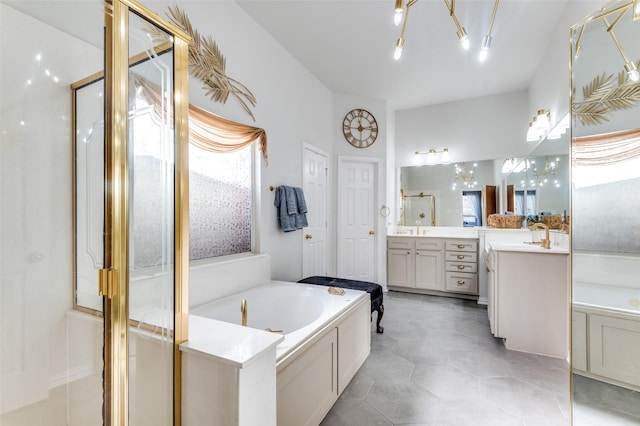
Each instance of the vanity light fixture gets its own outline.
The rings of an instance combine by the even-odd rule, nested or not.
[[[546,109],[540,109],[529,124],[526,140],[529,142],[539,141],[546,136],[550,129],[550,112]]]
[[[567,113],[560,122],[558,122],[554,128],[550,130],[547,135],[547,139],[551,140],[560,139],[563,134],[567,131],[570,126],[569,114]]]
[[[488,53],[491,47],[492,43],[492,38],[491,33],[497,10],[499,0],[495,0],[494,6],[489,28],[487,34],[483,39],[479,55],[479,62],[483,62],[487,59]]]
[[[426,165],[432,165],[437,163],[436,158],[437,154],[441,154],[440,159],[440,164],[450,164],[450,158],[448,148],[443,148],[442,150],[430,149],[427,151],[415,151],[415,164],[422,164],[421,156],[426,154]]]

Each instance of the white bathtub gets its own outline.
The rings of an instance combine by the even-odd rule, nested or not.
[[[241,325],[241,315],[240,306],[243,299],[247,300],[247,326],[258,329],[282,330],[284,341],[279,344],[276,350],[277,361],[281,360],[363,298],[367,298],[367,292],[345,289],[345,295],[333,295],[328,292],[329,287],[279,281],[274,281],[249,290],[206,303],[190,310],[189,314]]]
[[[574,252],[572,270],[572,360],[574,371],[586,376],[636,390],[640,390],[640,365],[637,361],[640,357],[640,255],[615,255],[603,253]]]

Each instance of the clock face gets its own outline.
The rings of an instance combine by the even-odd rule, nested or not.
[[[343,121],[343,133],[346,140],[353,146],[357,148],[366,148],[374,143],[378,135],[378,125],[373,115],[369,112],[363,109],[355,109],[347,113]]]

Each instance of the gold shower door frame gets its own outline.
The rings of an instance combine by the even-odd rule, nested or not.
[[[130,256],[129,249],[129,219],[130,199],[128,106],[129,76],[129,13],[134,13],[172,36],[174,53],[173,86],[175,162],[174,201],[174,319],[173,341],[174,345],[174,406],[173,413],[175,426],[181,424],[181,360],[179,345],[187,339],[188,333],[188,185],[188,62],[187,51],[190,38],[182,30],[158,17],[155,13],[131,0],[105,0],[105,181],[105,250],[104,269],[100,274],[100,290],[104,298],[104,425],[128,426],[129,420],[129,335],[128,312]]]

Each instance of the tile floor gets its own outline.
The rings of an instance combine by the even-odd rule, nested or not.
[[[474,302],[444,297],[417,295],[391,291],[385,294],[384,334],[372,334],[371,354],[324,420],[322,426],[420,425],[493,426],[566,426],[570,424],[569,374],[566,361],[558,359],[506,350],[501,341],[490,334],[486,309]]]

